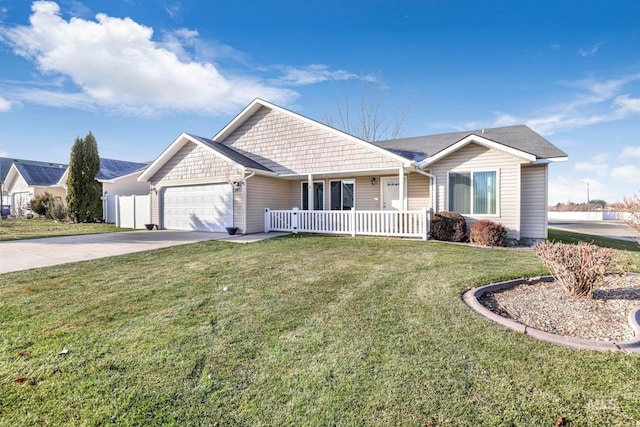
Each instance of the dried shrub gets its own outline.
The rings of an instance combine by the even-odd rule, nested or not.
[[[594,286],[603,280],[605,275],[614,262],[616,252],[612,249],[603,248],[584,242],[580,242],[576,245],[560,243],[552,243],[548,242],[535,244],[534,248],[537,255],[547,267],[557,282],[563,286],[568,295],[592,297]]]
[[[504,226],[501,225],[488,220],[482,220],[477,222],[470,227],[470,242],[476,244],[487,246],[500,246],[507,247],[507,232]]]
[[[437,240],[456,242],[463,242],[467,241],[466,230],[466,220],[462,215],[456,212],[443,211],[433,215],[431,222],[431,237]]]
[[[622,205],[623,210],[629,214],[625,220],[626,225],[636,234],[636,239],[639,245],[640,243],[640,198],[637,194],[633,196],[635,197],[631,198],[624,197],[623,206]]]

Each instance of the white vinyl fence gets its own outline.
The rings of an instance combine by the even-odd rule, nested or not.
[[[416,237],[424,240],[428,239],[431,214],[429,208],[417,211],[358,211],[354,209],[343,211],[308,211],[295,208],[291,210],[265,210],[265,232],[278,231],[331,234],[361,235],[407,237]]]
[[[150,195],[135,195],[129,196],[107,195],[103,200],[103,215],[106,222],[111,223],[115,223],[118,228],[127,228],[142,229],[151,222],[150,205]]]

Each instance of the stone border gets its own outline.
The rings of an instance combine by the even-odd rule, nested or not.
[[[628,321],[635,334],[633,339],[621,342],[595,341],[558,335],[529,327],[515,320],[504,317],[491,311],[479,302],[479,298],[485,293],[498,291],[521,284],[544,281],[549,282],[554,280],[552,276],[546,276],[527,279],[523,278],[495,283],[472,289],[464,293],[463,300],[468,306],[479,314],[505,327],[525,335],[531,336],[538,339],[575,348],[619,352],[629,352],[640,353],[640,306],[629,313]]]

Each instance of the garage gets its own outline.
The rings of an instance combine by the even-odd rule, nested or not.
[[[161,198],[163,217],[163,225],[165,229],[198,231],[225,232],[225,227],[232,226],[233,218],[233,194],[232,187],[226,183],[213,184],[172,187],[168,187],[163,190]]]

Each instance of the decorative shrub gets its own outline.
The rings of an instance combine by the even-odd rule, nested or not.
[[[462,215],[456,212],[442,211],[432,216],[431,222],[431,237],[437,240],[456,242],[463,242],[467,241],[466,230],[466,220]]]
[[[477,222],[470,227],[470,242],[473,243],[486,246],[507,246],[507,232],[504,226],[501,225],[488,220],[482,220]]]
[[[48,218],[53,220],[57,222],[64,222],[67,218],[67,211],[65,207],[62,202],[63,201],[58,200],[54,200],[54,202],[48,207],[47,216]]]
[[[534,248],[537,255],[547,267],[557,282],[563,286],[568,295],[591,297],[595,285],[603,280],[606,273],[614,261],[615,253],[614,249],[603,248],[584,242],[580,242],[575,245],[560,243],[552,243],[548,242],[535,244]]]
[[[29,204],[29,208],[35,213],[40,216],[44,216],[47,214],[49,207],[53,205],[55,201],[54,197],[50,192],[46,192],[39,195],[32,200],[31,200]]]

